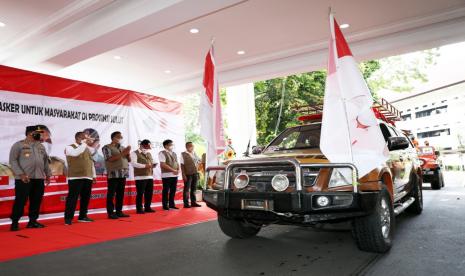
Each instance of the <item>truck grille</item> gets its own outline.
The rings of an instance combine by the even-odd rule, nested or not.
[[[231,168],[230,179],[230,187],[233,191],[248,192],[276,192],[273,188],[271,184],[272,179],[275,175],[279,174],[286,175],[289,180],[289,187],[287,191],[294,191],[296,188],[296,171],[294,166],[290,165],[270,165],[257,167],[257,166],[239,166]],[[245,188],[241,189],[234,187],[234,179],[240,174],[246,174],[249,178],[249,184]]]

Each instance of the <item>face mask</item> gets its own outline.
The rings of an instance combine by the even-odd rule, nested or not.
[[[32,133],[32,137],[35,141],[39,141],[41,137],[40,133],[34,133],[33,135]]]
[[[150,151],[147,149],[141,149],[141,152],[144,154],[148,153]]]
[[[173,151],[174,147],[173,145],[169,146],[168,149],[169,151]]]

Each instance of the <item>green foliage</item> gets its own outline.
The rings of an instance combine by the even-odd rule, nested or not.
[[[398,92],[411,92],[416,84],[426,82],[427,80],[426,70],[432,65],[436,64],[437,57],[439,57],[439,50],[436,48],[433,49],[380,59],[379,62],[379,68],[368,77],[364,76],[367,80],[368,85],[372,91],[377,92],[383,89]]]
[[[203,145],[205,142],[200,135],[199,111],[200,101],[200,94],[195,93],[185,97],[183,101],[183,113],[184,117],[185,137],[186,141],[190,141],[197,145]]]
[[[283,104],[283,110],[280,123],[277,128],[278,133],[289,127],[299,124],[297,118],[299,115],[295,110],[295,106],[301,106],[319,104],[323,102],[326,73],[324,70],[294,75],[283,78],[278,78],[254,83],[257,127],[257,140],[258,144],[263,145],[269,143],[275,136],[275,129],[278,120],[282,89],[284,82],[285,94]],[[360,67],[364,77],[367,78],[380,67],[378,61],[370,61],[361,63]]]
[[[283,111],[278,129],[278,133],[291,126],[298,124],[297,118],[299,114],[292,108],[298,105],[305,105],[322,103],[324,95],[324,87],[326,75],[325,71],[314,71],[316,72],[306,73],[268,80],[255,83],[255,97],[257,128],[257,141],[260,145],[264,145],[270,142],[275,136],[275,129],[278,119],[281,100],[281,93],[284,80],[285,86],[285,95],[283,103]],[[427,81],[426,71],[429,66],[434,65],[439,54],[438,49],[432,49],[399,56],[395,56],[386,58],[379,60],[373,60],[360,63],[359,67],[375,99],[377,98],[377,93],[384,89],[400,92],[411,91],[416,83]]]

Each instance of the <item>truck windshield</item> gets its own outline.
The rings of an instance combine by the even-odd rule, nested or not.
[[[313,124],[311,125],[301,126],[288,129],[283,132],[271,142],[265,150],[265,152],[271,152],[285,150],[300,149],[319,148],[321,128],[321,124]]]

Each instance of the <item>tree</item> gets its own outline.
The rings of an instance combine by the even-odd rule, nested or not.
[[[275,136],[275,129],[277,124],[281,102],[281,95],[284,82],[285,96],[282,102],[283,110],[279,124],[277,127],[278,133],[288,127],[293,126],[298,124],[297,118],[299,114],[292,108],[298,105],[320,104],[323,102],[326,71],[321,70],[313,72],[294,75],[283,78],[278,78],[254,83],[257,127],[257,142],[262,145],[269,143]],[[427,81],[426,69],[435,63],[439,53],[437,49],[427,50],[400,56],[395,56],[377,60],[373,60],[360,63],[359,67],[375,99],[377,98],[377,93],[383,89],[388,89],[394,91],[412,91],[414,82],[423,82]]]
[[[270,142],[275,136],[276,128],[278,133],[286,128],[299,124],[297,118],[299,115],[295,108],[297,106],[321,104],[323,100],[326,74],[326,71],[321,70],[308,73],[293,75],[287,77],[268,80],[255,83],[255,98],[257,125],[257,142],[262,145]],[[370,61],[361,63],[360,68],[365,78],[369,77],[374,72],[379,69],[379,62],[375,61]],[[282,101],[283,109],[279,125],[276,127],[279,115],[279,111],[281,103],[281,95],[284,84],[285,95]]]

